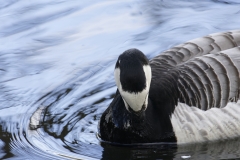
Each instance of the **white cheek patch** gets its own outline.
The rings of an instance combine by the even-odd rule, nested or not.
[[[146,90],[148,90],[149,92],[152,77],[151,67],[148,65],[144,65],[143,68],[145,74],[146,80]]]
[[[118,88],[119,88],[120,84],[120,69],[119,68],[115,68],[114,73],[115,81]]]
[[[114,73],[115,77],[115,80],[119,91],[123,99],[127,110],[128,110],[128,107],[131,107],[132,110],[136,111],[136,112],[141,110],[143,105],[145,105],[145,107],[147,107],[148,101],[148,96],[151,80],[152,75],[151,72],[151,67],[148,65],[144,65],[143,68],[145,74],[146,80],[146,88],[141,91],[141,92],[136,93],[132,93],[124,91],[123,92],[122,86],[120,82],[120,69],[118,68],[116,68]]]
[[[131,93],[123,91],[120,91],[121,95],[126,102],[125,101],[125,106],[127,101],[128,106],[127,104],[127,107],[131,107],[132,110],[136,111],[136,112],[141,110],[143,105],[144,105],[145,102],[148,94],[148,92],[145,88],[142,92],[138,93]]]

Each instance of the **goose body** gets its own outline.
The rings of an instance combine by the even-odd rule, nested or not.
[[[99,126],[100,137],[106,141],[121,143],[140,143],[167,142],[188,143],[221,140],[240,136],[240,103],[238,103],[240,88],[240,30],[226,32],[213,34],[200,38],[195,39],[174,47],[160,54],[149,61],[142,52],[136,49],[131,49],[126,51],[120,55],[116,63],[115,70],[115,78],[118,89],[113,100],[100,119]]]

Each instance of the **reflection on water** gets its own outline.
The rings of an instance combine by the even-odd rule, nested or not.
[[[107,144],[100,144],[96,136],[98,121],[102,113],[110,103],[116,89],[113,77],[113,72],[115,61],[120,53],[129,48],[138,48],[151,58],[174,45],[211,33],[240,28],[240,3],[236,0],[213,0],[193,1],[181,0],[177,2],[172,0],[145,0],[107,1],[45,0],[38,2],[30,2],[15,0],[1,2],[0,7],[0,62],[0,159],[23,159],[121,159],[134,159],[138,158],[161,159],[185,159],[189,158],[198,159],[235,158],[240,156],[239,140],[234,140],[208,144],[201,144],[181,146],[164,145],[137,147],[128,147],[114,146]]]
[[[129,147],[131,146],[126,147],[107,145],[101,145],[104,147],[103,156],[102,154],[103,159],[159,159],[176,159],[174,160],[181,159],[199,159],[203,160],[210,159],[233,159],[240,158],[240,154],[239,150],[240,144],[240,140],[238,139],[234,139],[236,140],[233,140],[221,142],[198,144],[186,145],[182,146],[178,146],[171,144],[166,144],[160,145],[155,144],[155,145]]]

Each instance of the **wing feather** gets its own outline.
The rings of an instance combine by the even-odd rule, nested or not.
[[[235,102],[239,99],[240,89],[240,74],[239,76],[240,68],[240,30],[211,34],[207,36],[189,41],[172,48],[164,52],[151,60],[150,63],[154,70],[159,67],[162,69],[154,73],[156,78],[160,77],[158,72],[162,71],[166,74],[160,75],[167,77],[174,73],[178,75],[177,80],[173,82],[177,84],[177,90],[179,93],[178,101],[186,103],[190,106],[194,106],[199,108],[205,110],[215,107],[220,108],[225,107],[228,102],[231,101]],[[167,88],[165,85],[162,86]]]

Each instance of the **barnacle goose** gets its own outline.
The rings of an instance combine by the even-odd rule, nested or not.
[[[240,100],[238,104],[240,85],[240,30],[226,32],[213,34],[192,40],[174,47],[160,54],[149,61],[143,53],[137,49],[130,49],[122,53],[117,60],[114,73],[116,83],[118,88],[114,98],[109,106],[101,116],[99,124],[99,134],[102,140],[111,142],[128,144],[133,143],[169,142],[186,143],[190,143],[211,141],[237,137],[240,136]]]

